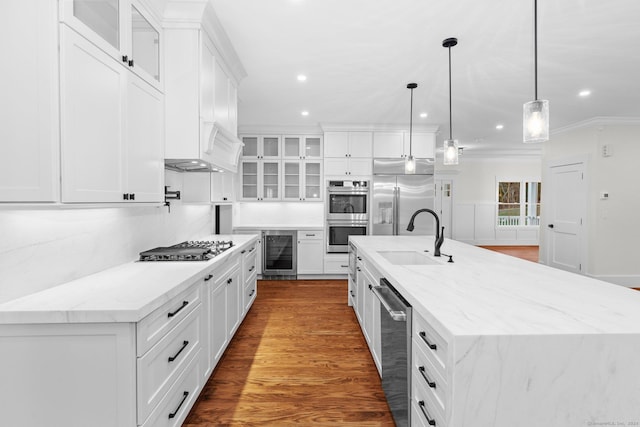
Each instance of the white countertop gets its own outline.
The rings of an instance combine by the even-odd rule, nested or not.
[[[567,272],[455,241],[445,239],[441,252],[453,255],[454,263],[447,263],[448,257],[436,258],[432,256],[434,245],[434,236],[351,236],[358,249],[358,254],[364,254],[423,317],[441,325],[453,335],[554,334],[613,334],[640,333],[640,292],[580,275]],[[381,256],[378,251],[422,251],[428,248],[430,257],[441,262],[437,265],[394,265]]]
[[[206,270],[210,270],[236,252],[249,245],[256,235],[210,235],[198,240],[231,240],[235,243],[232,248],[208,261],[160,262],[132,262],[100,272],[33,294],[6,303],[0,304],[0,324],[37,323],[92,323],[115,322],[137,322],[185,290]]]
[[[324,228],[322,224],[314,225],[293,225],[289,224],[275,225],[257,225],[245,225],[233,226],[233,230],[299,230],[303,231],[310,230],[323,230]]]

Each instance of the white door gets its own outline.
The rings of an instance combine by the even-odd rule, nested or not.
[[[441,226],[445,226],[445,232],[444,230],[445,237],[451,239],[452,233],[452,180],[436,180],[436,197],[435,204],[436,211],[439,215],[441,222]]]
[[[548,265],[561,269],[581,274],[584,270],[583,248],[584,242],[583,222],[586,210],[586,187],[584,177],[584,163],[570,164],[550,167],[550,185],[548,189],[549,217],[546,221],[546,229],[548,237],[547,242]]]

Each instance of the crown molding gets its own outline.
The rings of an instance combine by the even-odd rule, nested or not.
[[[318,126],[298,126],[276,125],[246,125],[238,127],[238,133],[245,135],[253,134],[264,135],[270,134],[273,135],[323,135],[323,130]]]
[[[369,131],[373,132],[380,131],[408,131],[409,129],[407,125],[387,124],[383,124],[375,123],[377,124],[355,123],[318,123],[323,132],[340,131]],[[437,133],[440,127],[436,125],[413,125],[413,132],[424,132]]]
[[[207,0],[167,0],[164,8],[163,19],[163,28],[202,28],[206,34],[211,40],[215,46],[216,50],[230,74],[230,77],[235,81],[235,85],[238,86],[241,80],[248,75],[237,53],[216,14],[211,3]]]
[[[640,117],[606,117],[595,117],[568,125],[551,131],[551,136],[560,135],[572,131],[592,127],[598,127],[611,125],[626,126],[635,126],[640,125]]]

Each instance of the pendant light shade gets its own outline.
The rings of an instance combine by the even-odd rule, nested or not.
[[[528,102],[523,105],[523,143],[538,143],[547,141],[549,138],[549,102],[546,100],[538,100],[537,63],[537,0],[534,0],[534,92],[535,100]]]
[[[443,41],[442,46],[449,49],[449,62],[449,112],[450,126],[449,139],[444,141],[444,150],[443,165],[458,165],[459,159],[458,140],[454,140],[452,136],[452,112],[451,67],[451,47],[457,46],[457,38],[448,38]]]
[[[409,139],[410,145],[409,156],[405,158],[405,174],[415,174],[416,164],[415,159],[412,154],[412,124],[413,90],[417,87],[417,83],[407,83],[407,88],[411,90],[410,113],[410,120]]]

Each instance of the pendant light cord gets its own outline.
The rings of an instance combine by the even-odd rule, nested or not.
[[[412,119],[413,113],[412,115],[413,103],[413,88],[411,88],[411,93],[410,120],[410,152],[409,156],[412,157]]]
[[[537,71],[538,67],[537,60],[537,0],[534,0],[534,87],[535,95],[534,97],[537,102],[538,99],[538,82]]]
[[[450,121],[449,125],[450,129],[450,138],[448,139],[452,140],[452,94],[451,73],[451,47],[448,47],[449,59],[449,111]]]

